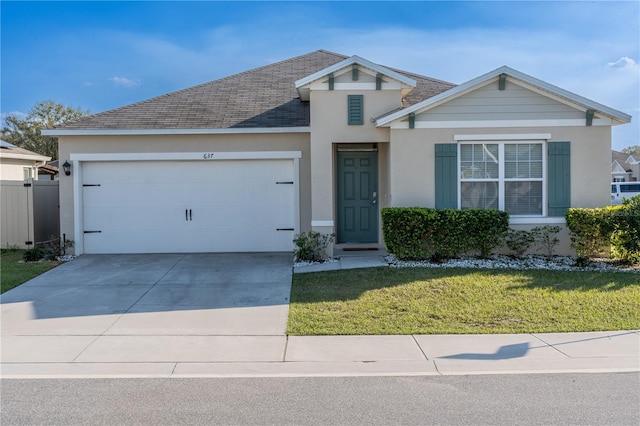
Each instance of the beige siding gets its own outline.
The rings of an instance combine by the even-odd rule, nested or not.
[[[23,181],[0,181],[0,235],[2,248],[9,248],[13,247],[24,248],[29,248],[34,246],[24,244],[28,241],[34,242],[33,211],[33,192],[31,187],[25,187]]]
[[[301,231],[309,231],[311,220],[311,197],[309,136],[306,132],[297,134],[253,134],[231,135],[173,135],[145,136],[59,136],[59,144],[60,162],[69,159],[71,153],[132,153],[213,152],[288,151],[301,151],[300,168],[300,217]],[[71,176],[60,175],[60,232],[66,234],[68,240],[75,240],[74,227],[74,216],[73,169]]]
[[[493,82],[476,90],[461,96],[416,116],[416,121],[464,121],[487,120],[520,120],[551,119],[555,120],[566,119],[585,119],[585,113],[555,100],[519,86],[508,81],[505,90],[498,90],[497,83]]]
[[[352,78],[352,72],[350,69],[349,71],[340,75],[336,76],[334,82],[337,83],[355,83],[353,84],[362,83],[376,83],[376,77],[360,70],[359,69],[358,76],[358,80],[354,81]]]

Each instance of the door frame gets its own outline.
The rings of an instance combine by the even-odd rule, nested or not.
[[[375,153],[376,159],[375,169],[376,173],[375,182],[377,195],[376,212],[375,241],[370,242],[353,242],[353,244],[380,244],[380,159],[378,143],[350,143],[340,144],[335,144],[334,153],[335,162],[334,175],[335,176],[334,185],[335,194],[334,203],[335,230],[336,244],[351,244],[338,241],[338,234],[340,225],[339,212],[339,186],[341,183],[338,156],[340,152],[352,152]]]

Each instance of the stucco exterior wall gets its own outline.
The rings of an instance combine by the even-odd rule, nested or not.
[[[455,135],[520,134],[551,133],[551,141],[571,141],[571,202],[573,207],[601,207],[610,204],[610,162],[611,130],[609,126],[593,127],[581,127],[474,129],[423,129],[391,130],[390,158],[391,206],[424,206],[431,207],[435,206],[434,155],[436,143],[455,143]]]
[[[156,153],[207,152],[289,151],[301,151],[299,184],[300,198],[300,227],[303,232],[310,230],[311,218],[311,194],[309,133],[290,134],[251,134],[229,135],[173,135],[97,136],[59,136],[59,156],[61,163],[69,159],[72,153]],[[66,234],[67,240],[75,240],[74,229],[74,214],[73,171],[71,176],[60,175],[60,233]]]
[[[455,143],[455,135],[520,134],[551,133],[551,141],[571,141],[571,207],[602,207],[610,204],[610,162],[611,128],[607,126],[595,127],[582,127],[529,128],[473,129],[413,129],[391,130],[391,138],[389,159],[390,199],[390,206],[410,206],[435,207],[434,156],[436,143]],[[514,228],[527,229],[545,223],[544,218],[525,223],[521,220]],[[559,253],[570,254],[568,234],[563,230]],[[557,218],[548,222],[558,222]]]
[[[378,143],[379,186],[381,204],[386,197],[383,190],[388,194],[387,154],[389,150],[384,144],[389,142],[390,129],[386,128],[377,128],[370,119],[401,107],[400,90],[378,91],[364,91],[311,91],[310,97],[311,107],[311,153],[313,160],[311,167],[312,201],[312,222],[314,230],[324,233],[334,233],[335,217],[335,145],[348,143],[367,144]],[[360,125],[348,125],[347,100],[349,94],[362,94],[364,101],[364,123]]]

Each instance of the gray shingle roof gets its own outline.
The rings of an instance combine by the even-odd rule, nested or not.
[[[4,154],[13,154],[28,157],[36,157],[49,158],[42,154],[25,149],[14,145],[10,143],[0,139],[0,157]]]
[[[66,130],[153,129],[210,129],[288,127],[308,126],[310,122],[309,103],[300,101],[294,82],[299,79],[344,60],[346,56],[322,50],[310,53],[161,96],[68,122],[57,128]],[[393,70],[418,81],[417,85],[403,102],[403,108],[452,88],[453,84],[398,70]]]

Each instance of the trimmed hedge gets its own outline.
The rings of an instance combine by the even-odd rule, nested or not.
[[[612,231],[611,215],[610,211],[617,207],[607,207],[605,208],[570,208],[565,215],[566,224],[570,232],[571,247],[575,249],[577,255],[581,257],[592,258],[604,255],[610,244],[610,239]]]
[[[571,208],[565,215],[566,222],[570,231],[571,245],[579,256],[586,258],[592,258],[605,255],[607,247],[611,249],[611,256],[616,259],[627,262],[640,262],[640,195],[623,202],[621,206],[588,209],[584,208]]]
[[[469,253],[476,253],[483,257],[488,257],[495,248],[501,245],[509,228],[509,218],[508,213],[496,210],[468,209],[469,210],[447,209],[438,210],[431,208],[408,207],[382,208],[383,231],[386,249],[400,259],[407,260],[418,260],[427,259],[436,260],[457,257],[462,254]]]
[[[433,253],[432,241],[433,239],[429,234],[433,229],[432,223],[438,219],[435,209],[415,208],[383,208],[381,214],[383,225],[383,234],[386,248],[388,252],[393,254],[400,259],[411,260],[426,259],[430,258]]]
[[[612,245],[612,256],[626,262],[640,263],[640,195],[624,201],[622,207],[617,209],[613,209],[611,213],[611,220],[613,227],[613,231],[611,239]]]

